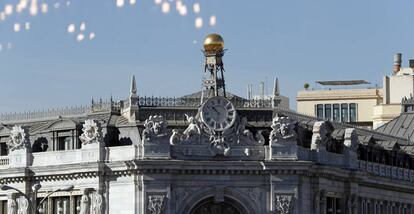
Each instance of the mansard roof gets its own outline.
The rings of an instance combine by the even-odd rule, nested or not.
[[[414,113],[402,113],[401,115],[395,118],[389,122],[381,126],[375,130],[377,132],[409,140],[410,142],[414,142]]]

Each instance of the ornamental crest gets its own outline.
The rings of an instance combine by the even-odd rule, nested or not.
[[[150,116],[148,120],[147,118],[144,123],[144,125],[145,129],[143,130],[142,135],[144,140],[147,141],[154,137],[159,137],[166,136],[167,128],[166,130],[167,124],[163,116],[156,115],[154,116]]]
[[[160,214],[164,213],[165,203],[165,195],[152,195],[148,196],[148,208],[151,214]]]
[[[83,144],[84,145],[95,143],[97,143],[102,140],[102,137],[101,128],[98,122],[95,121],[91,119],[87,120],[85,120],[85,122],[83,125],[82,131],[83,131],[82,135],[79,137],[81,141]]]
[[[292,202],[293,194],[276,194],[276,209],[277,213],[282,214],[289,214],[291,210],[292,204]]]
[[[275,140],[282,140],[295,139],[297,136],[295,129],[294,131],[296,124],[288,117],[274,117],[273,121],[271,126],[272,130],[269,137],[270,138],[270,142],[272,142]]]
[[[11,152],[12,151],[20,149],[25,148],[26,148],[30,145],[29,140],[30,142],[29,137],[28,130],[25,128],[17,125],[13,127],[10,134],[10,138],[7,144]]]

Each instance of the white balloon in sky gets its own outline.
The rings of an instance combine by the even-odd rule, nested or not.
[[[119,7],[123,7],[125,3],[124,0],[116,0],[116,6]]]
[[[155,4],[159,4],[158,5],[162,3],[162,0],[154,0]]]
[[[30,30],[31,25],[30,24],[29,22],[25,22],[25,30]]]
[[[41,6],[41,12],[43,13],[47,13],[48,11],[48,4],[47,3],[43,3]]]
[[[0,21],[4,21],[6,18],[6,14],[4,12],[0,12]]]
[[[168,13],[170,10],[170,4],[167,2],[163,2],[162,5],[162,12],[164,13]]]
[[[177,0],[179,1],[176,1],[176,10],[179,11],[180,11],[180,10],[183,5],[182,1],[181,0]]]
[[[217,21],[215,14],[214,16],[213,14],[210,18],[210,26],[215,26]]]
[[[179,13],[181,16],[186,16],[187,14],[187,6],[186,5],[182,5],[180,8]]]
[[[135,5],[136,4],[136,0],[130,0],[130,5]]]
[[[20,30],[20,23],[14,23],[13,30],[14,28],[14,32],[19,32]]]
[[[77,41],[80,42],[84,40],[85,36],[82,34],[78,34],[77,37]]]
[[[4,9],[4,13],[7,15],[11,15],[13,12],[13,5],[9,4],[6,4]]]
[[[80,25],[80,31],[85,31],[86,29],[86,23],[84,22],[83,21]]]
[[[95,33],[91,32],[89,35],[89,39],[92,40],[96,37]]]
[[[30,15],[35,16],[37,15],[38,11],[38,7],[37,0],[33,0],[31,1],[30,10],[29,8]]]
[[[193,6],[193,9],[194,13],[198,14],[199,12],[200,14],[201,7],[200,9],[200,4],[199,3],[195,3]]]
[[[195,27],[199,29],[202,28],[203,24],[203,19],[201,17],[197,17],[195,20]]]
[[[75,31],[75,25],[73,24],[69,24],[67,29],[68,33],[74,33]]]

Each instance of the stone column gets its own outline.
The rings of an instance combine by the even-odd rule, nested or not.
[[[327,204],[326,192],[322,190],[320,196],[321,196],[320,201],[320,214],[326,214]]]
[[[354,128],[348,128],[345,130],[344,141],[344,148],[345,162],[345,166],[350,169],[357,169],[358,167],[357,151],[358,149],[358,138],[357,136]]]

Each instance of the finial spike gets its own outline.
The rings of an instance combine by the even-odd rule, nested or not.
[[[279,87],[278,78],[275,78],[274,83],[273,96],[278,96],[280,95],[280,91]]]
[[[131,86],[131,92],[130,90],[131,95],[137,95],[137,90],[135,78],[135,75],[132,75]]]

